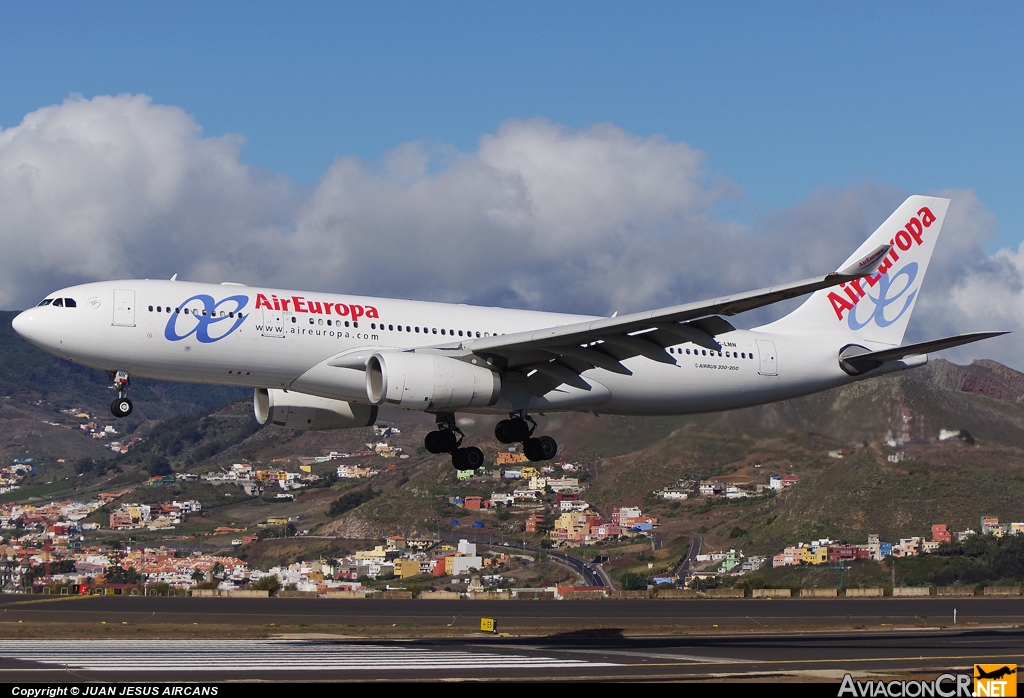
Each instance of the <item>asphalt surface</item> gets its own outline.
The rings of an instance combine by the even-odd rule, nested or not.
[[[1024,633],[1019,630],[949,630],[840,633],[750,633],[658,638],[628,638],[616,633],[567,633],[541,638],[511,638],[491,637],[398,641],[335,639],[221,640],[75,640],[58,643],[48,641],[0,640],[0,680],[8,683],[117,681],[124,682],[189,682],[247,680],[292,681],[342,681],[477,680],[512,679],[534,681],[568,680],[635,681],[676,679],[687,680],[826,681],[838,684],[846,671],[858,678],[902,679],[932,677],[941,673],[969,673],[974,663],[1024,664]]]
[[[700,600],[484,601],[181,598],[120,596],[67,598],[2,596],[0,610],[0,682],[307,680],[399,681],[420,680],[708,680],[741,679],[839,682],[846,671],[860,677],[904,678],[970,670],[973,663],[1024,663],[1024,598],[740,599]],[[498,635],[479,631],[481,617],[496,619]]]
[[[703,540],[701,537],[692,537],[690,548],[687,555],[680,564],[676,572],[676,574],[680,580],[688,581],[693,572],[693,564],[696,560],[696,556],[700,554]]]
[[[954,609],[957,627],[1024,626],[1024,597],[904,598],[646,600],[506,601],[277,598],[261,599],[114,596],[98,597],[30,597],[11,595],[0,597],[0,629],[23,623],[80,625],[84,628],[124,624],[150,627],[191,625],[265,629],[269,627],[304,627],[371,636],[396,632],[436,634],[475,630],[481,617],[496,618],[501,631],[516,634],[544,635],[585,630],[620,631],[626,635],[735,630],[744,631],[913,628],[954,627]]]
[[[591,563],[584,561],[580,559],[560,552],[550,551],[547,556],[553,560],[559,562],[570,569],[579,576],[585,586],[606,586],[605,578],[600,573],[599,568]]]

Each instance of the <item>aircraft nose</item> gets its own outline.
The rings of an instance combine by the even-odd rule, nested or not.
[[[31,335],[31,331],[33,324],[33,310],[31,309],[22,312],[15,317],[12,321],[12,327],[18,335],[26,339],[30,339]]]

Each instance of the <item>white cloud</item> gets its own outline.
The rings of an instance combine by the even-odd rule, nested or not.
[[[906,193],[876,184],[815,192],[797,206],[763,215],[752,227],[721,219],[714,210],[719,201],[741,197],[734,184],[708,175],[704,153],[660,137],[639,138],[607,123],[576,131],[545,120],[509,121],[482,138],[475,153],[403,143],[374,164],[347,157],[336,160],[316,187],[305,191],[284,177],[252,169],[239,161],[240,137],[207,138],[183,109],[153,104],[145,95],[73,99],[31,113],[18,126],[0,131],[0,238],[0,307],[25,307],[54,288],[86,280],[145,276],[271,284],[282,287],[599,313],[634,310],[713,296],[818,274],[839,264],[900,202]],[[1023,324],[1024,250],[985,255],[980,245],[994,234],[995,222],[972,192],[946,192],[954,200],[907,340],[984,328],[1018,329]],[[1021,368],[1015,338],[963,350],[957,358],[991,355]]]
[[[0,307],[26,306],[56,286],[92,279],[168,275],[177,271],[200,269],[211,259],[223,266],[248,256],[254,243],[272,243],[297,206],[287,179],[258,174],[238,161],[239,137],[204,138],[194,120],[178,108],[154,105],[146,95],[74,99],[30,113],[21,124],[0,132],[0,236],[6,253],[0,258]]]

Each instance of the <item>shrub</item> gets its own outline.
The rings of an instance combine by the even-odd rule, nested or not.
[[[639,572],[627,572],[621,576],[620,583],[623,590],[646,590],[648,586],[648,576]]]
[[[263,578],[252,584],[250,588],[256,590],[264,590],[269,591],[271,596],[277,593],[281,587],[280,581],[276,575],[263,576]]]

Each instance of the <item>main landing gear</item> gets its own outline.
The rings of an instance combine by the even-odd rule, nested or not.
[[[484,464],[484,457],[482,451],[476,447],[460,447],[465,437],[463,433],[457,426],[454,413],[438,413],[436,417],[437,429],[428,433],[425,438],[424,445],[429,452],[436,454],[447,453],[451,454],[453,466],[459,470],[476,470]]]
[[[451,453],[453,466],[460,470],[475,470],[483,465],[484,459],[482,451],[475,447],[460,447],[465,436],[456,424],[454,413],[438,413],[436,417],[437,429],[428,433],[425,438],[424,445],[429,452],[434,454]],[[521,410],[510,415],[510,419],[499,421],[495,428],[495,435],[498,441],[504,444],[522,443],[524,452],[528,460],[535,462],[549,460],[556,456],[558,449],[557,442],[550,436],[532,437],[537,425],[534,419]]]
[[[111,404],[111,412],[115,417],[120,418],[125,417],[131,414],[133,410],[133,404],[131,400],[126,397],[130,384],[130,380],[127,372],[123,371],[117,371],[115,372],[109,372],[113,388],[117,390],[119,396]]]
[[[557,453],[557,442],[550,436],[532,437],[533,433],[537,427],[537,422],[522,410],[510,415],[510,419],[499,421],[495,427],[495,436],[502,444],[523,443],[523,454],[533,462],[553,459]]]

